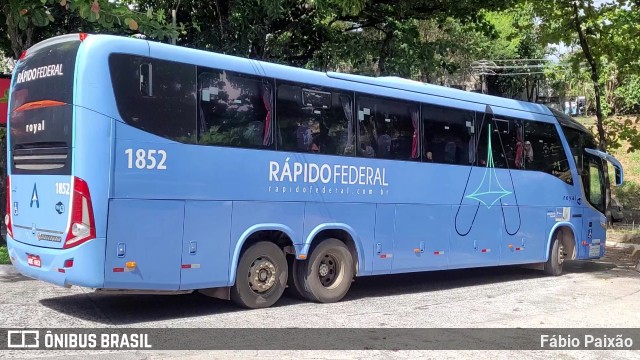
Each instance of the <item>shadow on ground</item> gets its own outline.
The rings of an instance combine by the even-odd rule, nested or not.
[[[188,318],[243,311],[248,311],[239,308],[229,301],[209,298],[198,293],[181,295],[136,295],[130,294],[118,295],[94,292],[51,298],[41,300],[42,305],[61,313],[78,318],[116,326],[142,324],[146,322]],[[381,297],[454,289],[500,283],[525,281],[545,277],[541,271],[527,269],[511,266],[428,272],[394,275],[388,275],[358,278],[343,301],[351,301],[364,298]],[[566,262],[565,273],[586,273],[597,278],[609,278],[617,276],[640,277],[636,271],[624,271],[632,266],[632,258],[621,249],[607,249],[607,257],[600,260],[581,262]],[[291,306],[304,303],[303,301],[285,296],[275,306],[282,307]]]

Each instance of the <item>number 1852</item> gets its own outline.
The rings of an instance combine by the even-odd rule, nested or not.
[[[127,155],[128,161],[127,165],[129,169],[134,167],[138,169],[150,169],[165,170],[166,168],[165,162],[166,162],[167,155],[165,150],[141,149],[135,150],[135,155],[133,149],[130,148],[125,150],[125,154]]]

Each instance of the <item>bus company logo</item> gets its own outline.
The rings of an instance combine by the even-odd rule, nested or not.
[[[62,202],[59,202],[55,205],[55,209],[58,214],[63,214],[65,211],[65,207],[63,203]]]
[[[40,335],[38,330],[9,330],[7,333],[7,348],[38,348],[40,344]]]
[[[269,182],[268,193],[304,193],[350,195],[389,195],[386,168],[365,166],[339,165],[322,164],[290,161],[288,157],[283,162],[269,161]]]
[[[35,182],[34,185],[33,189],[30,203],[30,207],[34,207],[33,206],[35,202],[36,208],[39,208],[39,200],[37,190]]]
[[[53,65],[44,66],[32,69],[24,70],[18,73],[16,84],[20,84],[26,82],[36,80],[42,78],[57,76],[63,76],[63,64],[55,64]]]
[[[28,133],[36,134],[45,130],[45,120],[41,120],[43,121],[37,123],[31,124],[26,124],[25,127],[25,132]]]

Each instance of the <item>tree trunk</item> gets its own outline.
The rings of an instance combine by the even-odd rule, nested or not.
[[[582,49],[586,59],[590,67],[590,76],[594,86],[594,90],[597,122],[597,126],[599,142],[599,146],[602,151],[606,151],[607,143],[605,131],[603,126],[604,120],[604,116],[602,110],[602,89],[599,80],[599,67],[592,53],[584,32],[582,28],[582,24],[579,15],[579,9],[577,3],[573,2],[574,16],[574,25],[577,31]]]
[[[602,92],[599,80],[599,69],[598,64],[591,51],[588,41],[582,28],[582,24],[579,15],[579,9],[577,3],[573,2],[574,18],[574,24],[579,37],[580,44],[586,59],[590,67],[590,75],[594,86],[594,90],[596,110],[597,126],[599,141],[599,147],[601,151],[606,151],[607,145],[606,135],[603,124],[604,122],[604,115],[602,111]],[[609,186],[605,186],[605,215],[609,222],[611,218],[610,214],[611,190]],[[607,162],[603,161],[605,184],[609,184]]]
[[[387,75],[386,68],[386,62],[390,55],[391,50],[390,49],[391,45],[394,35],[394,28],[387,26],[385,29],[385,37],[381,48],[380,55],[378,63],[378,75]]]
[[[2,8],[2,10],[6,18],[7,32],[11,43],[11,47],[14,54],[14,59],[18,60],[22,53],[32,45],[34,28],[30,26],[25,30],[20,30],[14,19],[15,11],[12,11],[9,3]]]

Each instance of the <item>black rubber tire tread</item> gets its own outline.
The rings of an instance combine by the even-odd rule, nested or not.
[[[277,302],[283,293],[286,287],[288,274],[288,268],[286,258],[284,252],[275,244],[270,242],[262,241],[254,244],[247,249],[242,255],[238,264],[235,283],[230,292],[231,300],[240,306],[247,308],[254,309],[270,307]],[[253,262],[260,257],[268,257],[274,265],[278,274],[276,282],[270,290],[263,294],[258,294],[251,289],[247,280],[248,272]]]
[[[347,293],[353,280],[354,274],[354,262],[351,253],[345,244],[341,240],[331,238],[322,241],[313,249],[308,259],[304,262],[302,281],[305,294],[310,300],[322,303],[330,303],[340,301]],[[326,254],[331,254],[339,263],[338,283],[330,288],[325,287],[320,281],[318,274],[319,267],[322,259]]]
[[[286,294],[291,297],[301,300],[313,300],[313,297],[305,290],[304,285],[304,275],[305,265],[306,261],[292,259],[289,263],[288,288],[287,286]]]
[[[543,270],[546,275],[554,276],[558,276],[562,274],[564,261],[561,265],[558,262],[558,257],[561,255],[559,254],[560,248],[560,244],[561,240],[555,237],[552,244],[550,248],[550,252],[549,257],[547,261],[544,265]]]

